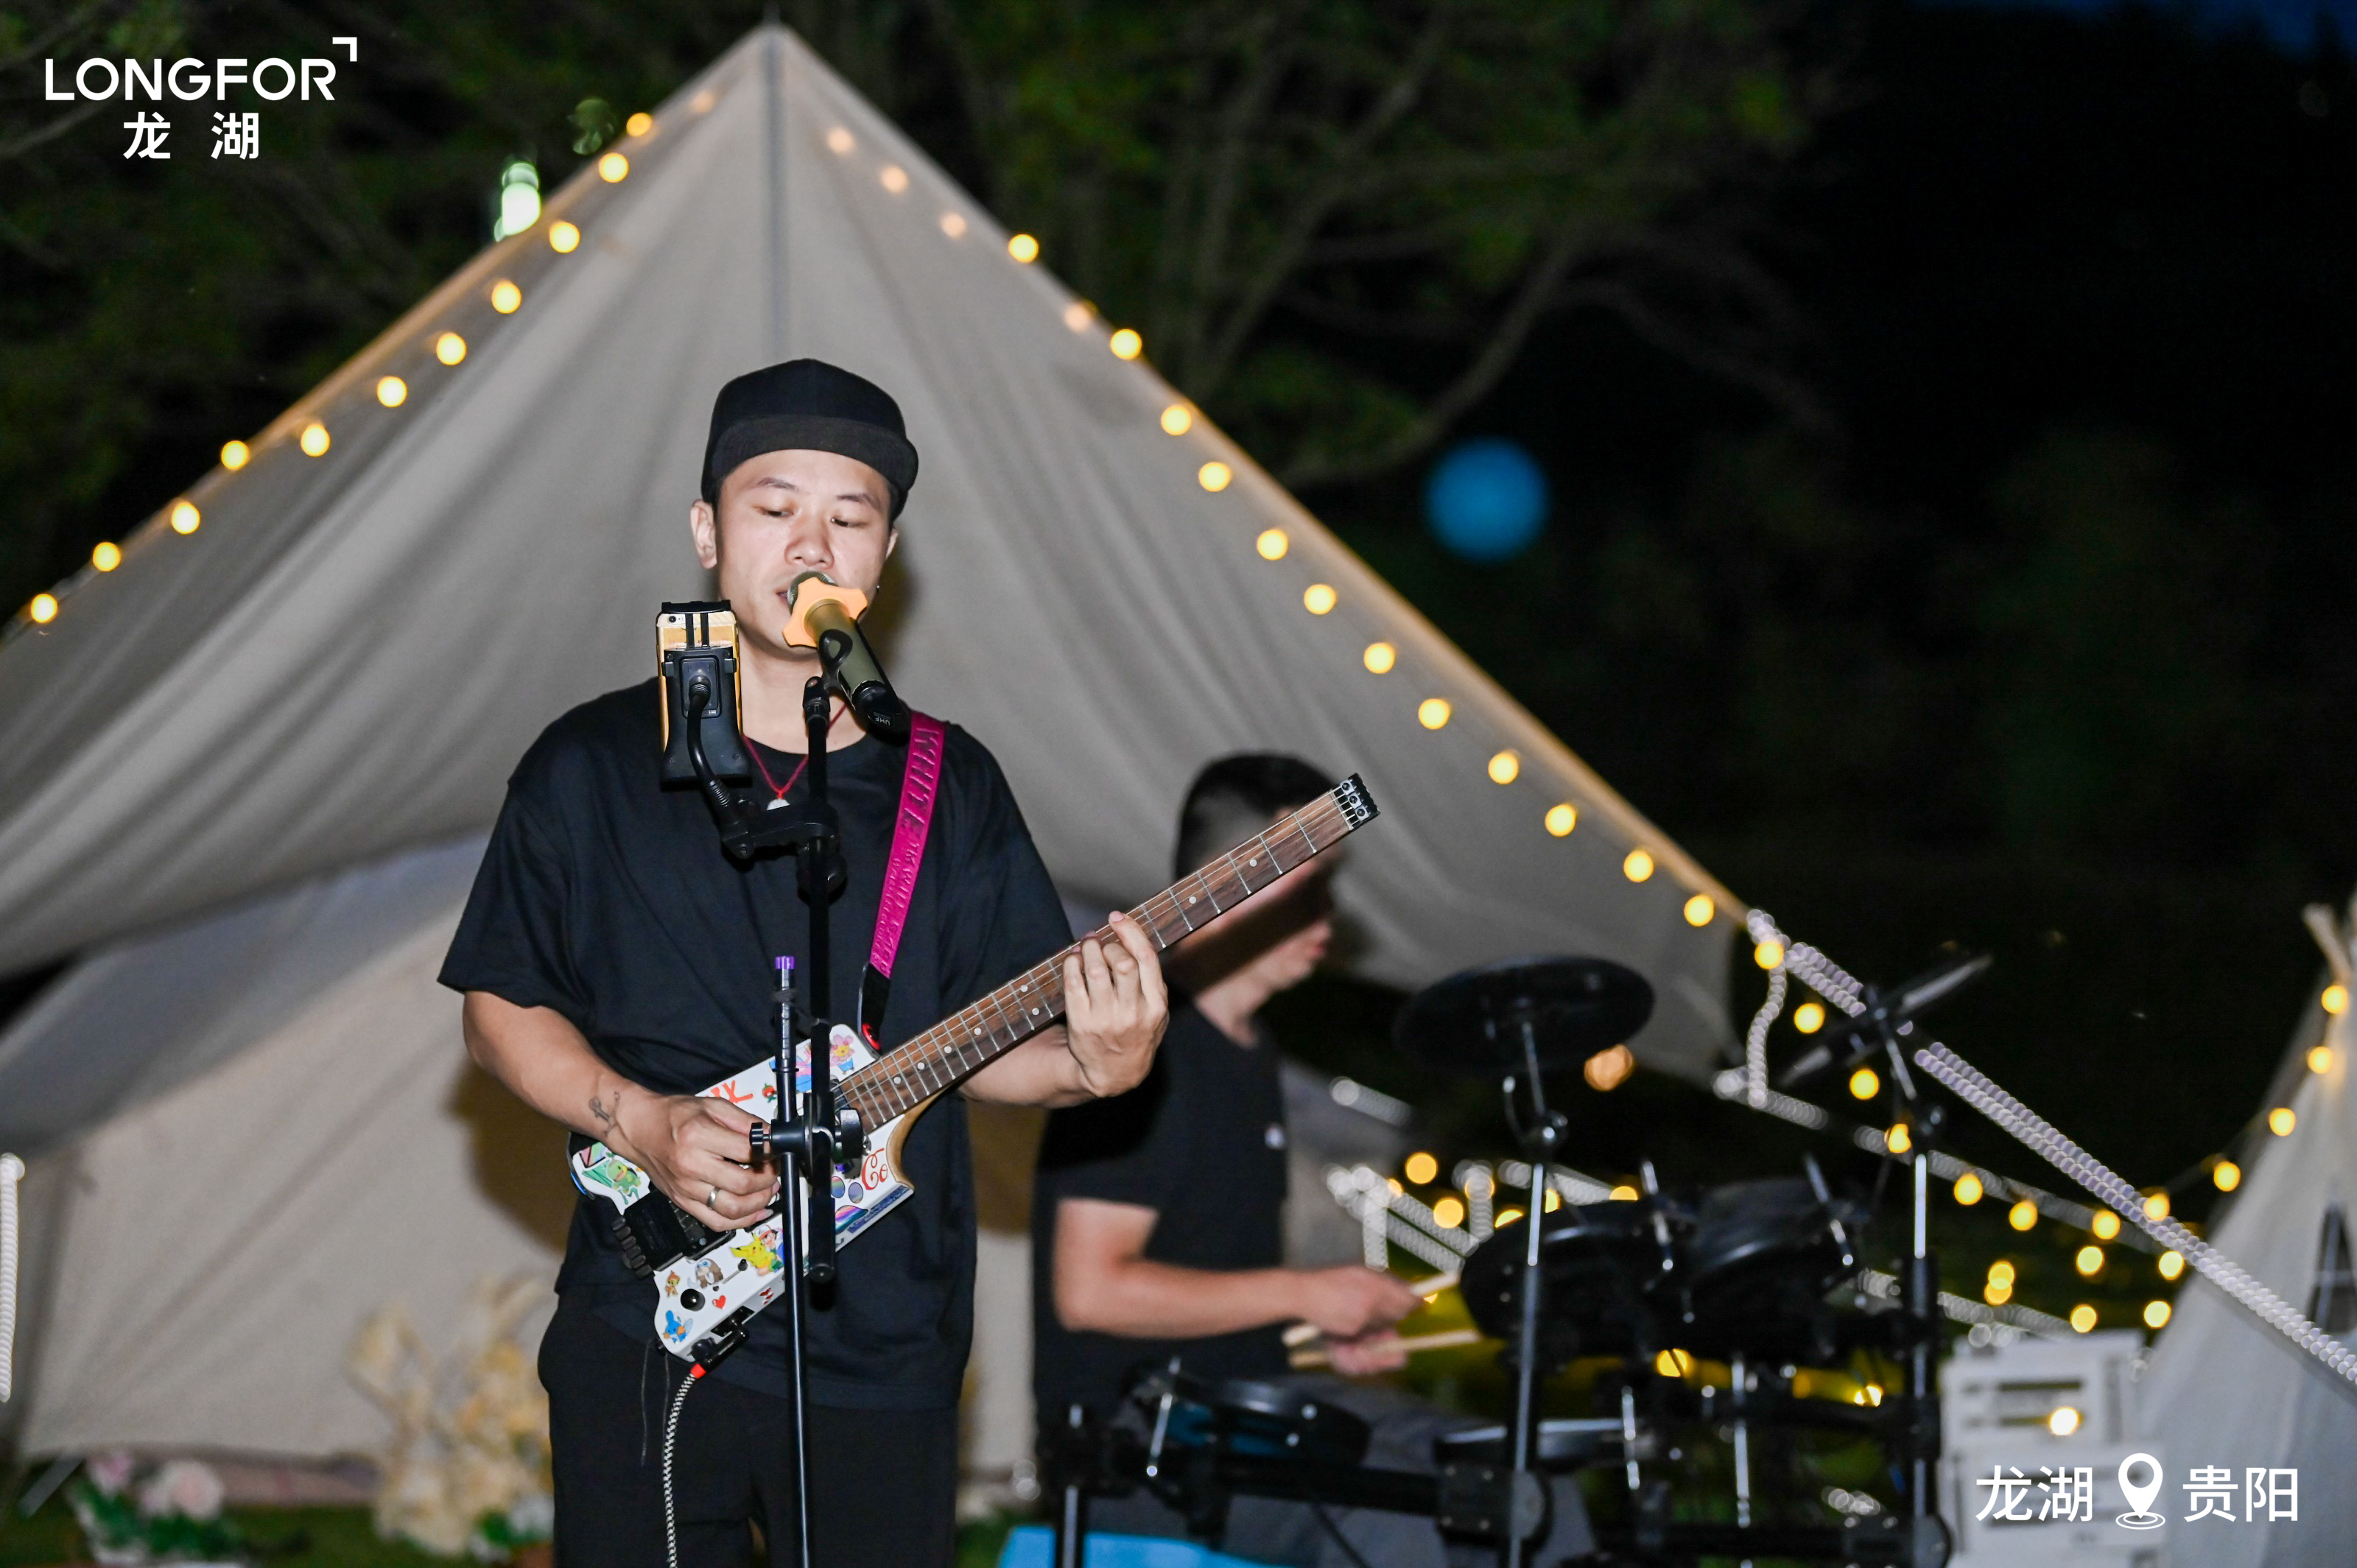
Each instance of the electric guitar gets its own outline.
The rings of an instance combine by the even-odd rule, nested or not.
[[[857,1110],[867,1150],[856,1170],[839,1169],[831,1176],[836,1244],[850,1243],[914,1191],[898,1164],[906,1133],[934,1100],[1064,1015],[1063,961],[1081,946],[1077,942],[899,1047],[879,1055],[845,1025],[830,1031],[830,1064],[838,1102]],[[775,1210],[751,1226],[723,1233],[712,1231],[658,1191],[645,1172],[599,1142],[576,1133],[567,1165],[578,1190],[613,1205],[613,1230],[632,1272],[660,1281],[654,1326],[667,1349],[689,1360],[706,1338],[726,1345],[740,1338],[744,1322],[779,1298],[786,1285],[782,1217]],[[1376,817],[1379,811],[1356,774],[1128,913],[1160,950],[1265,888]],[[779,1121],[773,1058],[766,1057],[704,1091],[770,1122]],[[809,1091],[809,1041],[796,1046],[797,1091]],[[1115,940],[1103,929],[1083,940]]]

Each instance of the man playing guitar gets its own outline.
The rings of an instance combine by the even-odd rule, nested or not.
[[[661,788],[661,698],[652,682],[596,698],[552,723],[519,763],[441,980],[462,993],[468,1052],[534,1109],[608,1145],[702,1224],[725,1234],[762,1216],[780,1190],[775,1167],[748,1163],[750,1113],[696,1092],[770,1050],[771,957],[804,952],[807,917],[791,859],[731,862],[694,790]],[[974,1204],[964,1118],[952,1101],[916,1122],[899,1153],[916,1192],[842,1253],[833,1305],[807,1316],[813,1545],[823,1564],[945,1564],[952,1554],[958,1402],[973,1310]],[[877,386],[838,368],[805,359],[740,376],[718,394],[690,524],[695,552],[738,620],[742,728],[765,792],[794,798],[805,741],[801,698],[817,655],[782,640],[791,583],[807,571],[874,595],[918,466],[898,404]],[[585,1201],[576,1210],[539,1369],[551,1400],[558,1562],[566,1568],[644,1568],[665,1559],[661,1426],[685,1366],[660,1349],[651,1326],[658,1286],[626,1268],[611,1227]],[[1069,943],[1067,920],[998,766],[980,743],[952,725],[880,1040],[896,1045]],[[678,1562],[697,1566],[747,1562],[750,1520],[762,1522],[773,1564],[794,1560],[793,1476],[781,1314],[753,1317],[747,1345],[719,1364],[681,1423],[676,1459]],[[1054,1107],[1121,1093],[1144,1079],[1168,1011],[1155,944],[1118,914],[1112,942],[1086,943],[1063,967],[1068,1021],[1018,1044],[959,1086],[971,1100]],[[901,796],[904,749],[864,732],[846,710],[828,733],[830,783],[847,876],[831,914],[836,952],[867,950]]]

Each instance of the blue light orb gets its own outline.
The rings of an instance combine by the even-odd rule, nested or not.
[[[1518,444],[1502,438],[1484,438],[1458,444],[1434,467],[1426,487],[1426,504],[1430,528],[1443,545],[1457,556],[1478,563],[1500,563],[1518,555],[1538,538],[1549,515],[1550,500],[1545,476],[1531,455]]]

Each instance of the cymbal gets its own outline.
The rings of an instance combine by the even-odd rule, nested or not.
[[[1577,1068],[1589,1058],[1624,1042],[1648,1021],[1654,1001],[1652,987],[1633,971],[1602,959],[1545,956],[1510,960],[1471,969],[1437,983],[1410,999],[1394,1025],[1396,1044],[1431,1066],[1472,1076],[1494,1078],[1527,1069],[1523,1026],[1527,1021],[1542,1072]]]

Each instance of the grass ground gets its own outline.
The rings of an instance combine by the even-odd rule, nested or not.
[[[452,1560],[435,1558],[413,1547],[378,1538],[365,1509],[316,1508],[296,1509],[235,1509],[232,1515],[267,1568],[447,1568]],[[27,1520],[11,1506],[0,1510],[0,1568],[44,1568],[87,1562],[80,1530],[61,1500],[53,1500]],[[995,1563],[1013,1519],[1004,1518],[963,1526],[959,1534],[958,1568],[987,1568]]]

